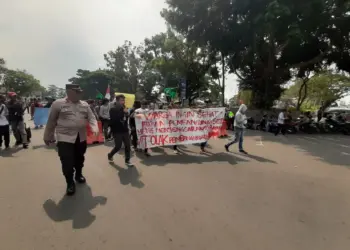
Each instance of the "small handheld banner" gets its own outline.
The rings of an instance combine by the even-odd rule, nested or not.
[[[137,135],[139,139],[139,148],[150,148],[169,145],[194,144],[208,141],[212,137],[217,137],[221,135],[221,130],[224,122],[225,108],[210,108],[206,109],[181,109],[159,110],[149,111],[142,115],[136,117],[135,121],[136,123]]]
[[[47,123],[48,118],[49,114],[49,108],[40,108],[36,107],[34,111],[34,122],[35,126],[37,126],[46,125]]]

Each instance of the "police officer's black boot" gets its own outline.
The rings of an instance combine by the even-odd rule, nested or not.
[[[68,177],[68,178],[66,177],[67,186],[66,193],[67,196],[71,196],[75,194],[76,189],[74,179],[73,181],[73,177]]]
[[[75,174],[75,178],[76,182],[82,184],[86,183],[86,179],[85,178],[82,174],[82,170],[80,169],[81,170],[76,170]]]

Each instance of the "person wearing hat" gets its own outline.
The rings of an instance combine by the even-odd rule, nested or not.
[[[73,195],[75,192],[75,185],[74,178],[77,183],[85,183],[86,180],[82,173],[82,170],[84,166],[85,157],[84,157],[87,147],[87,137],[86,124],[89,123],[94,134],[97,135],[99,131],[97,121],[88,104],[81,100],[82,94],[82,89],[76,84],[67,84],[66,89],[67,97],[63,99],[59,99],[53,102],[51,108],[44,134],[44,141],[46,145],[48,145],[55,140],[54,134],[56,130],[56,134],[58,153],[62,166],[62,170],[67,183],[66,195]]]
[[[15,92],[9,92],[8,95],[10,99],[11,100],[7,103],[8,113],[8,120],[9,122],[15,138],[16,140],[16,146],[23,144],[23,148],[28,148],[28,144],[27,135],[25,127],[23,115],[24,115],[24,111],[23,104],[18,100],[17,95]]]

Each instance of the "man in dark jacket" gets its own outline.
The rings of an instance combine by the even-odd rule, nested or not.
[[[113,161],[113,157],[120,149],[123,143],[125,148],[125,162],[128,167],[134,166],[130,162],[130,150],[131,152],[130,141],[128,123],[128,110],[125,106],[125,95],[117,95],[116,98],[116,102],[111,106],[110,111],[110,124],[111,130],[113,134],[115,145],[111,152],[108,155],[108,160],[112,162]]]
[[[17,101],[17,96],[15,92],[10,92],[9,94],[10,100],[7,105],[9,117],[9,122],[15,138],[16,138],[16,145],[20,145],[21,143],[23,144],[23,148],[28,148],[28,144],[27,135],[26,131],[23,117],[24,113],[24,107],[22,103],[18,100]]]

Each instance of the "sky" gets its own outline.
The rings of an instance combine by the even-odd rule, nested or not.
[[[114,49],[126,40],[130,40],[135,45],[140,43],[146,38],[166,30],[165,22],[160,15],[160,11],[166,7],[165,0],[63,0],[59,1],[37,0],[15,0],[7,1],[3,0],[1,4],[0,17],[0,56],[6,60],[7,67],[17,69],[25,69],[39,79],[43,86],[54,85],[61,87],[68,83],[68,79],[74,76],[78,68],[92,70],[105,67],[103,54]],[[230,98],[237,93],[237,82],[235,77],[231,75],[227,77],[227,87],[225,97]]]

